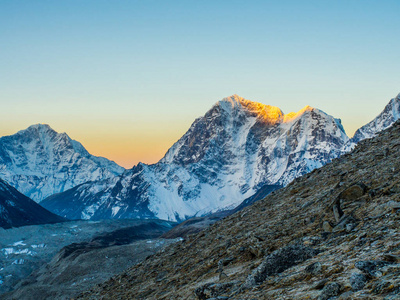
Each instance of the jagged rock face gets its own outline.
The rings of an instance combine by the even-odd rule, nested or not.
[[[125,172],[118,180],[105,187],[94,187],[96,183],[75,188],[72,193],[57,195],[43,202],[44,206],[61,215],[95,219],[110,218],[144,218],[153,217],[170,220],[181,220],[196,215],[203,215],[225,209],[233,208],[265,185],[286,185],[295,178],[323,165],[342,154],[342,150],[348,140],[340,121],[315,108],[306,107],[297,113],[284,114],[279,108],[250,101],[235,95],[219,102],[202,117],[197,119],[185,135],[169,149],[164,158],[154,165],[140,164],[134,168]],[[67,201],[86,203],[78,208],[65,205]],[[89,203],[90,195],[93,200]]]
[[[55,223],[65,221],[65,219],[53,214],[36,203],[32,200],[17,191],[17,190],[0,179],[0,227],[7,229],[7,228],[38,224]]]
[[[47,125],[39,124],[32,126],[13,135],[0,138],[0,177],[27,196],[38,202],[49,196],[69,189],[85,182],[105,179],[114,177],[122,173],[124,169],[113,162],[101,157],[97,157],[90,155],[80,143],[69,138],[67,134],[63,133],[60,134],[56,132]]]
[[[353,151],[310,173],[296,179],[292,183],[234,214],[227,217],[201,232],[169,247],[119,275],[81,295],[76,299],[212,299],[398,299],[400,292],[400,238],[398,225],[400,221],[400,121],[374,138],[361,141]],[[339,205],[343,213],[340,220],[336,222],[333,210],[335,205]],[[329,233],[323,228],[326,223],[332,224]]]
[[[379,132],[391,126],[396,120],[400,119],[400,94],[395,98],[391,99],[390,101],[381,113],[373,120],[367,124],[358,129],[353,136],[350,141],[350,147],[354,147],[359,141],[375,136]]]

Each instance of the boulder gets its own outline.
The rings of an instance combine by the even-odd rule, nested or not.
[[[324,287],[321,292],[321,293],[317,299],[320,300],[327,300],[332,297],[337,296],[340,294],[341,289],[341,285],[335,282],[333,282],[324,286]]]
[[[367,190],[367,186],[363,183],[362,182],[352,185],[340,193],[339,198],[346,201],[352,201],[356,200],[361,197],[365,194]]]
[[[353,273],[351,276],[349,281],[353,291],[358,291],[362,289],[368,281],[367,277],[363,274],[357,273]]]
[[[247,277],[246,281],[243,286],[245,288],[249,288],[256,285],[261,284],[268,276],[277,274],[282,272],[291,267],[303,262],[319,253],[319,251],[312,248],[297,244],[281,248],[277,250],[266,256],[261,264]]]

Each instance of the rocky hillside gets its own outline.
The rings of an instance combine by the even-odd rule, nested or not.
[[[29,225],[52,223],[63,222],[65,219],[56,215],[45,209],[29,198],[17,191],[16,189],[9,185],[4,181],[0,179],[0,227],[5,229],[13,227],[17,227]]]
[[[235,207],[261,189],[267,190],[269,186],[286,185],[295,178],[323,165],[342,154],[348,139],[339,120],[317,109],[308,106],[296,113],[284,114],[279,108],[250,101],[235,95],[217,102],[203,117],[196,119],[186,134],[169,149],[164,158],[154,165],[141,164],[126,172],[117,180],[87,183],[61,194],[55,195],[42,202],[43,206],[60,215],[72,218],[100,219],[111,218],[158,218],[168,220],[183,220],[192,216],[200,216]]]
[[[399,232],[400,208],[400,122],[373,138],[359,143],[354,150],[329,164],[295,180],[286,187],[272,193],[264,199],[216,223],[207,229],[167,248],[134,267],[81,295],[81,299],[268,299],[400,299],[400,236]]]
[[[104,158],[91,155],[87,151],[80,143],[71,139],[66,133],[58,133],[52,129],[49,125],[41,124],[36,124],[13,135],[0,137],[0,178],[6,181],[25,195],[38,202],[49,196],[69,189],[85,182],[90,181],[101,180],[114,177],[122,173],[124,169],[115,163]]]

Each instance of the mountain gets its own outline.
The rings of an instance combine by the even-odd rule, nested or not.
[[[284,114],[279,108],[250,101],[235,95],[217,102],[203,117],[196,119],[186,134],[173,145],[159,162],[152,165],[140,164],[125,172],[121,177],[97,182],[83,184],[63,193],[52,196],[42,202],[43,206],[60,215],[72,218],[98,219],[109,218],[157,218],[175,221],[182,220],[195,215],[199,216],[222,210],[235,208],[240,202],[256,193],[261,188],[268,190],[266,186],[286,185],[294,179],[323,165],[342,154],[344,146],[348,140],[340,121],[315,108],[308,106],[296,113]]]
[[[90,181],[102,180],[107,178],[111,178],[122,173],[124,169],[115,163],[104,158],[91,155],[87,151],[80,143],[72,139],[65,133],[58,133],[52,129],[49,125],[41,124],[37,124],[10,136],[5,136],[0,138],[0,178],[6,181],[27,196],[38,202],[47,197],[56,193],[62,192],[85,182]]]
[[[65,219],[54,214],[45,209],[35,202],[17,191],[16,189],[9,185],[4,181],[0,179],[0,227],[7,229],[13,227],[18,227],[28,225],[44,224],[61,222],[65,221]]]
[[[382,112],[373,120],[367,124],[358,129],[350,140],[350,144],[353,148],[359,141],[375,136],[379,132],[391,126],[396,120],[400,119],[400,94],[398,94],[396,98],[391,99]]]
[[[296,179],[292,183],[234,214],[225,218],[199,233],[185,238],[182,242],[174,244],[137,265],[80,295],[77,299],[223,299],[400,299],[400,237],[398,227],[400,220],[400,121],[374,138],[361,141],[353,151],[310,173]]]

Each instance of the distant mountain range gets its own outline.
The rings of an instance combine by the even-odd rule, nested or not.
[[[37,124],[10,136],[5,136],[0,138],[0,178],[7,181],[11,185],[27,196],[38,202],[51,195],[62,192],[85,182],[101,180],[108,178],[112,178],[122,173],[124,169],[115,163],[105,158],[91,155],[87,151],[79,142],[73,140],[65,133],[58,133],[52,129],[49,125]]]
[[[45,209],[35,202],[19,192],[17,190],[0,179],[0,228],[8,229],[7,228],[31,225],[54,223],[65,221],[65,219],[54,214]]]
[[[76,187],[66,192],[52,196],[41,203],[44,207],[62,216],[96,219],[113,218],[157,218],[178,221],[196,215],[204,215],[221,210],[234,208],[242,201],[252,195],[260,188],[266,185],[285,185],[295,178],[327,163],[333,158],[340,156],[344,147],[348,140],[340,121],[315,108],[307,107],[298,112],[285,115],[279,108],[250,101],[235,95],[217,102],[203,117],[197,119],[183,137],[170,148],[164,157],[157,163],[152,165],[140,164],[124,173],[116,180],[88,183]]]
[[[92,287],[74,299],[198,299],[311,299],[315,300],[362,299],[398,300],[400,293],[399,261],[400,247],[399,225],[400,217],[400,121],[371,139],[359,142],[354,150],[317,170],[295,180],[290,184],[237,213],[229,216],[211,226],[202,226],[203,231],[186,237],[184,241],[174,244],[103,283]],[[177,234],[181,236],[205,219],[194,218],[180,224],[165,235]]]
[[[324,165],[349,150],[360,140],[374,136],[377,132],[390,126],[400,115],[400,95],[390,101],[384,110],[376,119],[359,129],[352,139],[348,138],[339,120],[318,109],[307,106],[296,113],[284,114],[279,108],[250,101],[235,95],[217,102],[203,117],[196,119],[184,136],[172,146],[158,163],[151,165],[140,163],[128,171],[107,160],[91,156],[78,142],[72,140],[65,134],[58,134],[46,125],[35,125],[13,136],[0,138],[0,163],[4,166],[0,172],[0,177],[39,200],[45,195],[51,195],[40,204],[56,214],[72,219],[137,218],[157,218],[175,221],[236,207],[245,199],[250,197],[260,190],[268,191],[286,185],[296,178]],[[26,135],[27,130],[35,133]]]
[[[365,139],[374,137],[377,133],[382,131],[386,129],[392,125],[396,120],[400,119],[400,94],[398,94],[396,98],[391,99],[382,112],[373,120],[367,124],[358,129],[350,141],[350,143],[354,145],[360,141]]]

